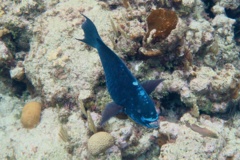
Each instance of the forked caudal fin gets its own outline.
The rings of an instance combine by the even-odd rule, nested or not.
[[[84,39],[77,39],[76,37],[76,39],[85,43],[95,48],[98,48],[99,42],[100,41],[102,41],[95,26],[91,20],[89,18],[82,14],[85,18],[86,19],[84,23],[82,24],[82,28],[84,32]]]

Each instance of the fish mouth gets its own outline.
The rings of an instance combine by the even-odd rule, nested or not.
[[[149,128],[159,128],[159,121],[153,121],[155,122],[151,122],[148,124]]]

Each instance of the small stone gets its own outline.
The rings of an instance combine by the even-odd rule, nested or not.
[[[90,153],[94,156],[95,156],[105,151],[109,148],[114,144],[114,138],[111,136],[112,135],[106,132],[98,132],[91,136],[89,140],[88,141],[88,149]]]
[[[25,71],[24,73],[24,68],[22,67],[17,67],[11,70],[10,71],[10,75],[12,79],[15,79],[19,81],[23,79],[24,77]]]

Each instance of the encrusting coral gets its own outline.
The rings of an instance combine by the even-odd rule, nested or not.
[[[101,153],[102,152],[103,152],[109,148],[114,144],[114,139],[109,133],[105,132],[98,132],[91,136],[89,140],[88,141],[88,149],[91,154],[95,156]]]
[[[154,10],[153,10],[147,18],[147,22],[148,30],[146,37],[149,38],[149,36],[152,36],[152,38],[154,41],[158,41],[162,39],[164,39],[170,34],[173,29],[175,29],[178,21],[178,18],[175,12],[173,11],[161,8],[160,9]],[[155,33],[152,33],[153,32]]]
[[[30,102],[26,104],[23,108],[21,118],[21,122],[24,128],[28,128],[30,129],[36,127],[40,120],[41,109],[42,107],[41,103],[35,102]]]

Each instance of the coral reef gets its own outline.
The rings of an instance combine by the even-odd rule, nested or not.
[[[23,107],[21,117],[21,122],[24,128],[28,128],[29,129],[33,128],[37,126],[40,120],[41,113],[41,109],[42,107],[41,103],[35,102],[29,102]]]
[[[114,139],[109,133],[105,132],[98,132],[96,133],[89,138],[88,143],[88,149],[91,154],[95,156],[105,151],[109,148],[114,144]]]
[[[159,158],[162,159],[182,159],[180,158],[189,159],[195,159],[200,157],[204,159],[223,159],[228,157],[232,157],[237,159],[239,155],[236,151],[239,147],[238,146],[239,142],[236,141],[232,143],[231,140],[236,138],[236,126],[233,126],[227,129],[223,126],[226,125],[224,121],[217,119],[205,118],[208,116],[200,116],[200,123],[205,126],[207,126],[222,136],[217,138],[204,137],[188,128],[185,124],[181,125],[177,124],[178,128],[177,132],[171,129],[172,124],[169,124],[169,122],[164,122],[160,125],[163,126],[163,130],[168,129],[167,134],[178,136],[174,143],[168,143],[162,146]],[[187,122],[196,123],[198,119],[192,118],[190,114],[185,114],[181,119],[182,122]],[[230,143],[226,146],[225,138],[228,137]],[[229,145],[232,145],[231,149],[228,150]],[[237,117],[233,118],[236,120]],[[179,148],[180,144],[182,146]]]
[[[101,73],[101,69],[98,56],[95,56],[96,53],[89,53],[89,51],[83,49],[84,45],[75,40],[74,37],[79,37],[81,34],[79,26],[83,21],[83,17],[78,13],[84,11],[88,12],[91,8],[92,4],[96,5],[98,3],[92,0],[91,3],[79,3],[73,0],[74,1],[68,1],[55,6],[56,2],[43,2],[33,1],[29,4],[25,3],[17,3],[5,2],[5,13],[1,18],[0,24],[3,24],[9,31],[8,35],[4,32],[3,40],[5,41],[7,47],[16,54],[15,52],[28,52],[26,57],[24,56],[23,68],[27,79],[31,81],[31,85],[44,97],[44,101],[53,103],[57,101],[63,101],[65,97],[72,97],[71,101],[75,101],[74,97],[80,96],[83,100],[91,96],[93,87],[96,82],[97,76]],[[33,16],[34,18],[33,24],[28,24]],[[6,50],[3,43],[1,49]],[[89,16],[93,13],[98,14],[97,12],[90,12]],[[42,13],[37,19],[35,16]],[[27,38],[31,36],[32,42]],[[9,67],[15,67],[16,63]],[[11,9],[12,6],[18,9]],[[63,44],[63,37],[66,38]],[[101,7],[97,7],[100,12]],[[0,64],[3,61],[1,57]],[[42,14],[44,10],[48,10]],[[59,25],[55,25],[57,21]],[[28,26],[28,30],[24,27]],[[32,49],[28,53],[29,48]],[[3,52],[0,54],[8,54]],[[9,52],[8,57],[11,55]],[[74,83],[71,82],[75,79]],[[93,71],[92,68],[96,68]]]
[[[20,120],[20,116],[21,110],[23,103],[19,98],[7,95],[8,94],[0,94],[0,118],[1,116],[0,125],[0,130],[1,146],[1,150],[0,159],[8,159],[8,157],[15,157],[15,159],[29,159],[29,157],[36,159],[40,156],[43,158],[64,159],[68,159],[69,155],[64,148],[65,146],[61,139],[60,141],[58,136],[59,129],[58,131],[59,124],[56,109],[49,108],[42,111],[41,116],[41,121],[36,128],[29,130],[23,128]],[[77,130],[76,135],[78,138],[78,143],[82,144],[82,141],[79,137],[79,134],[81,134],[82,139],[87,139],[87,137],[84,137],[85,127],[80,128],[82,129]],[[70,132],[71,130],[71,137],[78,126],[75,125],[77,122],[80,126],[82,121],[75,119],[74,123],[75,127],[71,127]],[[68,125],[71,126],[70,122]],[[70,119],[71,123],[73,121]]]
[[[229,159],[240,159],[239,149],[240,127],[240,104],[239,15],[240,0],[170,0],[137,0],[95,0],[81,1],[77,0],[23,1],[11,1],[7,0],[0,3],[0,119],[1,159],[64,159],[68,160],[85,159],[97,160],[114,159],[216,159],[222,160]],[[78,13],[83,13],[93,20],[104,42],[119,55],[140,81],[152,79],[165,79],[152,95],[157,107],[160,111],[160,129],[150,130],[139,126],[126,117],[122,119],[113,117],[104,127],[98,126],[101,116],[102,109],[105,104],[112,101],[105,87],[105,81],[100,62],[96,51],[75,40],[82,37],[83,33],[80,26],[85,19]],[[22,127],[21,120],[21,107],[28,101],[39,101],[43,102],[41,121],[36,128],[29,130]],[[107,132],[111,143],[106,149],[98,151],[88,146],[89,140],[93,132],[102,133],[97,131]],[[152,16],[157,12],[170,13],[171,17],[158,22]],[[157,38],[157,30],[161,27],[165,29]],[[158,26],[151,28],[150,21]],[[103,138],[96,139],[106,142]]]
[[[153,130],[150,130],[142,127],[140,128],[135,125],[132,125],[130,120],[119,120],[115,118],[111,118],[108,122],[107,127],[105,128],[115,139],[115,143],[117,147],[121,150],[121,157],[124,159],[131,159],[135,157],[139,157],[145,155],[145,156],[148,154],[152,154],[152,156],[156,156],[158,153],[159,147],[152,145],[152,140],[151,142],[152,137],[157,137],[157,131]],[[146,152],[151,151],[150,153]]]
[[[78,13],[86,8],[91,6],[88,4],[82,4],[75,1],[68,1],[50,9],[43,14],[37,19],[33,29],[34,31],[36,43],[31,43],[31,50],[28,57],[25,59],[24,63],[26,76],[30,79],[35,88],[42,91],[42,95],[47,102],[63,101],[66,96],[69,100],[74,102],[77,95],[81,96],[81,99],[85,99],[91,96],[91,92],[96,80],[97,76],[101,71],[99,64],[99,58],[94,53],[90,53],[86,50],[80,48],[84,46],[77,41],[72,37],[79,37],[80,35],[78,26],[82,23],[83,17]],[[66,38],[64,43],[62,43],[62,37]],[[43,76],[40,76],[35,77],[36,73]],[[56,25],[57,22],[60,25]],[[93,71],[92,68],[96,68]],[[73,97],[72,101],[70,97]],[[51,47],[46,47],[46,45]]]
[[[209,67],[199,67],[201,68],[195,67],[191,69],[194,69],[186,73],[179,70],[174,71],[171,75],[167,74],[161,76],[166,79],[163,83],[163,87],[157,88],[157,92],[162,95],[169,92],[174,92],[180,94],[181,100],[184,104],[191,108],[195,106],[199,109],[196,110],[215,113],[217,112],[224,113],[228,108],[227,102],[228,104],[232,99],[236,99],[240,96],[238,95],[239,89],[239,72],[234,66],[230,64],[226,64],[222,70],[215,71]],[[190,76],[189,83],[187,83],[186,77]]]

